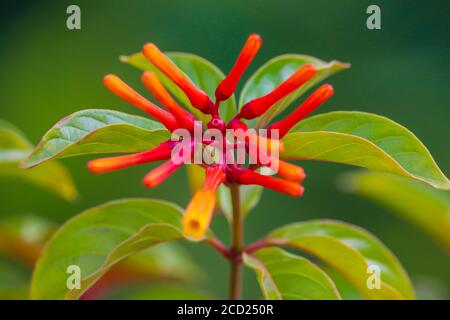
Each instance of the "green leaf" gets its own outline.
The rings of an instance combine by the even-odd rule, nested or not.
[[[183,247],[179,246],[178,243],[171,242],[169,243],[163,243],[130,256],[115,265],[96,283],[92,286],[82,295],[81,299],[111,299],[110,293],[115,293],[127,290],[134,287],[146,286],[150,284],[165,282],[169,283],[186,284],[192,284],[196,281],[201,279],[202,272],[194,263]]]
[[[181,223],[182,213],[181,209],[174,205],[163,201],[142,199],[127,199],[111,202],[89,209],[73,218],[55,233],[47,245],[35,268],[31,285],[31,299],[76,299],[91,286],[114,265],[130,255],[160,243],[176,240],[182,238]],[[67,268],[72,265],[79,266],[81,273],[81,289],[68,290],[66,283],[68,277]]]
[[[30,151],[32,145],[28,141],[22,132],[14,126],[5,121],[0,119],[0,164],[9,163],[14,163],[19,161],[26,157]]]
[[[280,245],[286,245],[306,252],[318,258],[339,272],[364,296],[369,299],[414,299],[414,292],[407,274],[395,256],[375,237],[363,229],[346,223],[329,220],[314,220],[309,222],[291,224],[277,229],[268,236],[269,243]],[[377,266],[380,271],[380,288],[375,288],[368,286],[371,274],[367,268]]]
[[[257,275],[259,284],[264,295],[265,299],[276,300],[284,299],[301,300],[330,300],[341,299],[334,284],[327,274],[315,265],[306,259],[289,253],[278,248],[265,248],[257,251],[251,255],[244,254],[244,263],[255,271]]]
[[[60,196],[66,200],[73,202],[78,198],[78,193],[76,189],[72,178],[68,170],[60,163],[54,161],[46,163],[39,167],[30,169],[25,169],[19,168],[19,163],[0,164],[0,177],[21,179],[25,181],[47,189],[55,194]]]
[[[246,216],[251,210],[257,206],[260,200],[263,190],[262,186],[252,185],[242,185],[238,188],[240,189],[241,203],[243,215]],[[233,214],[231,195],[229,188],[223,185],[221,185],[218,190],[218,202],[226,218],[231,222]]]
[[[402,218],[413,223],[433,237],[438,242],[450,253],[450,196],[448,192],[437,190],[430,187],[420,182],[398,176],[368,171],[362,171],[344,175],[342,183],[343,189],[349,192],[357,193],[386,207]]]
[[[322,264],[318,266],[332,279],[339,293],[343,300],[362,300],[363,298],[361,294],[355,289],[349,281],[338,272],[336,270],[326,266]]]
[[[48,163],[41,167],[30,170],[24,170],[19,168],[19,162],[25,159],[30,153],[33,147],[21,131],[12,125],[0,119],[0,177],[13,178],[18,178],[44,188],[69,201],[73,201],[77,198],[78,194],[72,179],[68,171],[59,163],[54,161]]]
[[[121,270],[129,270],[133,273],[146,276],[150,278],[176,280],[191,281],[197,279],[201,279],[200,275],[202,274],[186,250],[177,243],[165,243],[145,250],[137,254],[130,256],[119,264]]]
[[[450,189],[450,182],[436,164],[430,153],[415,135],[402,126],[387,118],[372,114],[360,112],[351,112],[344,111],[322,114],[306,119],[293,128],[289,134],[284,138],[285,150],[282,154],[282,158],[327,161],[348,164],[405,176],[425,182],[437,188],[444,189]]]
[[[210,97],[214,97],[216,88],[225,76],[221,70],[209,61],[203,58],[193,54],[177,52],[166,52],[166,54],[173,62],[180,69],[185,73],[188,78],[201,89],[207,93]],[[157,73],[165,87],[199,119],[205,122],[210,118],[191,105],[184,92],[180,89],[154,66],[142,53],[136,53],[129,56],[122,56],[121,60],[133,66],[146,71],[152,71]],[[227,100],[221,103],[219,112],[222,118],[226,121],[230,120],[236,113],[236,105],[234,95]]]
[[[198,276],[202,274],[184,248],[176,243],[166,243],[141,251],[140,253],[130,256],[114,266],[103,280],[103,284],[114,286],[127,285],[129,281],[133,281],[148,282],[156,280],[163,280],[191,282],[202,278]],[[42,250],[43,244],[55,229],[54,224],[37,216],[31,215],[13,215],[0,220],[0,257],[5,256],[21,262],[26,265],[33,266],[40,255]],[[1,278],[2,270],[1,257],[0,259],[0,296],[2,296],[2,285],[9,282]],[[28,295],[28,287],[29,281],[28,276],[26,284],[26,292],[25,299]]]
[[[152,120],[116,111],[101,109],[90,109],[74,113],[64,118],[54,125],[43,137],[37,146],[31,154],[23,163],[25,167],[30,168],[50,159],[63,158],[72,156],[89,154],[112,153],[137,152],[148,150],[153,148],[170,137],[170,133],[160,124]]]
[[[305,55],[289,54],[276,57],[270,60],[254,73],[244,86],[239,101],[240,108],[246,103],[251,100],[264,95],[273,90],[302,66],[306,64],[312,64],[317,67],[318,71],[315,77],[308,82],[303,86],[281,100],[274,105],[262,116],[257,121],[256,127],[262,128],[268,125],[270,121],[288,107],[292,103],[309,89],[335,73],[341,71],[350,67],[351,65],[337,61],[325,62],[317,58]]]

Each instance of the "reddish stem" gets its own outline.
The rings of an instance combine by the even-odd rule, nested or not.
[[[263,248],[273,246],[282,245],[286,242],[285,241],[280,239],[281,240],[272,239],[262,238],[250,244],[246,247],[244,251],[249,254],[250,254],[258,250]]]
[[[221,255],[227,259],[231,259],[231,253],[220,240],[213,236],[204,240],[204,242],[210,246],[218,251]]]

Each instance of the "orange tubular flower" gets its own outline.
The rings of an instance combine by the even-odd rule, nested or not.
[[[206,174],[205,183],[201,190],[197,191],[188,206],[183,219],[184,234],[189,237],[198,240],[204,235],[210,224],[216,201],[216,191],[220,184],[225,181],[226,175],[223,167],[217,165],[206,168]]]
[[[144,84],[147,88],[152,94],[161,104],[167,108],[170,113],[174,116],[177,121],[182,127],[187,129],[192,130],[194,126],[194,119],[193,115],[188,112],[181,107],[170,95],[159,80],[156,74],[152,72],[144,72],[141,79]]]
[[[234,92],[236,88],[238,82],[242,76],[246,69],[253,59],[258,51],[262,43],[260,36],[256,34],[251,34],[248,39],[239,55],[239,56],[231,70],[225,79],[223,79],[217,88],[215,92],[215,96],[217,101],[223,101],[229,98]]]
[[[279,160],[278,165],[279,165],[279,169],[277,173],[279,175],[287,180],[295,182],[300,183],[303,181],[306,176],[303,168],[289,163],[285,161]]]
[[[160,108],[143,97],[114,75],[107,75],[104,80],[105,86],[118,96],[156,118],[172,132],[179,128],[187,129],[193,137],[179,135],[179,140],[163,142],[154,149],[134,154],[93,160],[88,163],[89,170],[95,173],[103,173],[153,161],[166,161],[145,175],[143,182],[146,187],[154,187],[159,185],[178,169],[187,160],[195,159],[198,151],[212,150],[215,156],[202,159],[199,165],[207,171],[204,186],[196,192],[186,209],[183,219],[184,234],[193,239],[202,239],[210,224],[216,202],[216,191],[220,184],[233,185],[258,185],[296,197],[302,196],[304,190],[301,184],[306,176],[302,168],[279,159],[277,155],[285,149],[281,140],[292,127],[332,96],[334,90],[328,83],[320,87],[293,112],[284,119],[270,125],[267,137],[248,130],[248,125],[243,121],[260,116],[276,103],[310,80],[316,73],[316,68],[310,64],[303,66],[271,92],[263,96],[250,101],[240,108],[240,112],[227,122],[223,120],[218,112],[219,103],[230,97],[234,92],[238,82],[260,48],[262,41],[258,35],[253,34],[248,39],[227,77],[220,83],[215,92],[215,104],[201,89],[197,88],[181,70],[152,43],[146,44],[143,49],[143,53],[153,64],[185,93],[193,106],[210,116],[207,127],[223,134],[223,142],[224,150],[215,147],[211,140],[204,137],[197,139],[196,130],[202,126],[197,124],[193,115],[182,108],[166,89],[154,72],[143,72],[142,82],[157,100],[167,111]],[[264,166],[277,170],[278,177],[259,174],[256,170]],[[252,163],[248,165],[239,162],[243,157],[236,155],[247,152]],[[227,140],[227,129],[244,131],[239,133],[235,131],[233,141]],[[278,130],[278,137],[272,130]],[[211,159],[217,162],[210,163]]]
[[[170,160],[155,169],[151,171],[144,177],[143,182],[145,186],[150,188],[158,186],[174,173],[182,164],[176,164]]]
[[[298,183],[270,176],[262,175],[252,170],[246,169],[240,169],[242,170],[237,170],[232,173],[232,178],[241,184],[248,185],[260,185],[278,192],[284,193],[295,197],[299,197],[303,194],[304,190],[302,186]]]
[[[271,92],[259,98],[250,101],[245,104],[241,109],[240,113],[236,116],[237,118],[252,119],[257,117],[261,115],[267,111],[270,107],[283,98],[301,86],[313,77],[316,73],[316,69],[312,64],[307,64],[302,67],[298,70],[286,80]]]
[[[178,86],[187,96],[192,105],[193,106],[206,114],[213,114],[214,105],[206,93],[193,84],[173,62],[165,55],[152,43],[148,43],[143,48],[143,54],[162,72]]]
[[[327,100],[334,94],[334,90],[332,86],[328,84],[324,84],[318,89],[302,104],[292,113],[284,119],[280,121],[275,123],[268,127],[269,132],[274,129],[278,129],[280,138],[284,137],[291,128],[313,111]]]
[[[165,160],[169,159],[171,155],[171,151],[175,143],[169,141],[159,145],[155,148],[145,152],[121,156],[104,158],[93,160],[88,163],[88,168],[91,172],[96,173],[103,173],[117,170],[144,163],[149,162],[161,160]]]
[[[176,119],[169,113],[163,110],[146,99],[139,94],[125,83],[118,77],[111,74],[104,77],[104,83],[107,88],[112,92],[118,96],[126,101],[151,115],[161,122],[165,126],[171,131],[175,130],[178,126]]]

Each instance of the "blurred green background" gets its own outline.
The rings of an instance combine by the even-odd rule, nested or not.
[[[102,77],[107,73],[116,73],[143,93],[138,71],[118,60],[119,55],[137,52],[145,42],[153,41],[163,50],[192,52],[205,57],[227,72],[248,35],[253,32],[261,34],[264,44],[250,68],[252,72],[268,59],[283,53],[305,53],[327,60],[337,59],[352,64],[352,68],[331,78],[337,94],[319,112],[335,110],[360,110],[384,115],[404,125],[416,134],[427,146],[444,172],[450,174],[449,122],[450,84],[450,31],[449,27],[450,1],[327,1],[323,0],[261,1],[251,0],[241,1],[176,0],[78,1],[2,1],[0,8],[0,116],[21,128],[34,143],[59,119],[78,110],[88,108],[107,108],[138,114],[137,110],[110,94],[102,85]],[[335,164],[304,162],[307,175],[305,196],[298,200],[266,190],[260,204],[246,221],[246,240],[251,241],[277,226],[295,221],[317,218],[334,218],[360,225],[378,236],[399,258],[419,288],[430,288],[438,298],[448,298],[450,283],[449,260],[445,252],[420,231],[391,215],[384,209],[357,197],[339,192],[336,182],[339,174],[353,169]],[[148,190],[141,183],[141,178],[152,166],[146,165],[99,176],[92,175],[86,169],[87,156],[62,160],[72,173],[81,194],[80,200],[73,206],[47,192],[24,183],[7,180],[0,181],[0,215],[34,213],[61,222],[85,209],[112,199],[131,197],[146,197],[167,199],[185,206],[190,197],[184,170],[179,172],[167,182],[156,189]],[[217,297],[227,297],[228,264],[215,252],[206,246],[187,244],[208,276],[205,284]],[[372,31],[366,28],[366,9],[371,3],[381,6],[382,30]],[[74,3],[81,7],[82,29],[71,31],[66,28],[66,7]],[[247,271],[244,298],[259,297],[259,292],[253,274]],[[214,218],[213,228],[227,241],[228,227],[223,217]]]

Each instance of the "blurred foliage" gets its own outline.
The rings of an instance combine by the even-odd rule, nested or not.
[[[352,68],[332,78],[336,93],[324,112],[335,110],[359,110],[384,115],[406,126],[425,143],[445,173],[450,173],[450,151],[448,147],[450,94],[448,88],[450,74],[448,14],[450,7],[449,1],[378,1],[382,14],[382,31],[370,31],[365,28],[367,0],[355,1],[258,0],[213,2],[205,0],[189,1],[176,0],[152,1],[77,1],[82,13],[82,31],[70,31],[65,28],[66,11],[69,1],[28,1],[1,2],[0,40],[4,44],[0,50],[0,85],[2,89],[0,100],[0,117],[18,125],[35,144],[50,126],[63,117],[80,109],[101,107],[138,114],[136,110],[122,102],[104,89],[101,80],[106,73],[117,73],[137,89],[142,90],[138,72],[118,60],[120,55],[138,51],[144,42],[151,41],[159,44],[162,50],[191,52],[202,55],[225,71],[229,70],[246,36],[255,31],[264,38],[263,48],[247,74],[252,72],[269,59],[282,53],[298,53],[314,55],[326,61],[336,59],[352,63]],[[305,182],[306,192],[302,199],[294,199],[265,190],[260,204],[246,222],[246,240],[253,240],[277,226],[294,221],[315,218],[336,218],[362,226],[376,235],[392,250],[412,276],[433,275],[433,281],[446,288],[442,297],[449,297],[450,278],[447,254],[419,231],[367,201],[337,192],[334,178],[347,167],[323,163],[302,162],[308,176]],[[181,170],[160,187],[153,190],[145,189],[140,183],[141,176],[153,166],[145,166],[100,176],[91,175],[85,168],[86,158],[63,160],[73,175],[81,194],[80,201],[72,205],[30,185],[16,181],[0,181],[0,214],[5,215],[30,212],[61,222],[81,211],[109,200],[127,197],[146,197],[167,199],[184,206],[190,197],[185,175]],[[218,255],[208,248],[186,244],[207,273],[214,296],[225,297],[228,267]],[[246,272],[245,298],[259,296],[258,285],[251,272]],[[215,219],[213,227],[221,237],[228,233],[225,219]]]
[[[56,161],[51,161],[40,167],[27,170],[22,170],[21,163],[28,155],[34,147],[29,142],[22,132],[11,124],[1,119],[0,120],[0,178],[21,179],[46,189],[60,196],[69,201],[74,201],[78,195],[71,176],[65,167]]]
[[[191,285],[193,298],[200,294],[195,284],[204,280],[201,275],[200,269],[193,261],[185,249],[175,243],[171,243],[144,250],[137,254],[127,258],[117,264],[106,273],[99,282],[98,282],[85,293],[82,298],[96,299],[103,298],[112,292],[121,290],[126,287],[139,285],[145,289],[162,281],[170,282],[177,294],[188,294],[189,290],[182,291],[183,286]],[[0,299],[29,299],[29,286],[31,279],[31,273],[37,259],[41,254],[43,246],[57,227],[56,224],[35,215],[16,215],[0,219]]]
[[[450,253],[450,193],[445,191],[437,190],[422,183],[401,177],[377,172],[370,172],[362,171],[344,175],[342,178],[342,187],[344,191],[352,192],[365,197],[389,209],[400,217],[416,225],[425,231],[439,243]]]
[[[168,282],[161,282],[152,285],[130,288],[108,295],[107,298],[111,299],[144,300],[207,300],[212,298],[210,295],[198,289]]]

